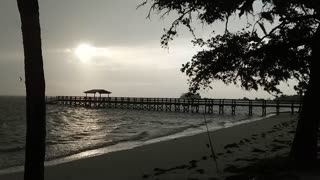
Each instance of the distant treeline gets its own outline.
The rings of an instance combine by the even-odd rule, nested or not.
[[[181,94],[180,98],[187,99],[201,99],[201,97],[199,93],[193,94],[195,93],[188,92],[186,93]]]
[[[277,97],[273,99],[275,102],[276,101],[298,101],[302,100],[302,97],[304,96],[296,95],[282,95],[279,97]],[[180,98],[187,99],[201,99],[201,97],[199,93],[194,94],[196,93],[186,92],[188,93],[182,93],[180,97]],[[268,98],[269,99],[260,98],[256,98],[253,100],[272,100],[272,99]],[[239,100],[252,100],[254,99],[250,99],[246,97],[242,97],[244,98],[240,98]],[[208,98],[203,98],[206,99]]]
[[[283,95],[281,96],[276,98],[273,100],[284,101],[298,101],[302,100],[302,96],[298,95],[287,95],[289,96],[285,95]]]
[[[277,97],[272,100],[276,101],[298,101],[302,100],[302,97],[299,95],[282,95],[279,97]],[[253,100],[271,100],[270,98],[266,99],[262,98],[256,98]],[[245,97],[244,97],[240,100],[250,100],[249,98]]]

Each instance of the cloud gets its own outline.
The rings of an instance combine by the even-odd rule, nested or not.
[[[154,44],[148,44],[137,46],[97,46],[86,44],[82,44],[75,48],[66,48],[65,52],[69,53],[69,59],[71,58],[74,63],[78,64],[82,64],[89,68],[112,70],[119,69],[148,69],[152,68],[161,69],[176,69],[178,72],[182,64],[190,60],[197,50],[191,46],[186,46],[184,42],[176,45],[169,50],[163,49],[159,46]]]

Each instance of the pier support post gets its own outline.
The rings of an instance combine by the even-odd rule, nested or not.
[[[279,101],[276,101],[276,114],[279,115],[280,111]]]
[[[249,100],[249,116],[252,116],[253,115],[252,110],[253,106],[252,108],[252,100]]]
[[[221,100],[220,98],[219,103],[219,114],[224,114],[224,100]]]
[[[235,115],[236,101],[237,100],[232,100],[232,102],[230,103],[232,103],[231,107],[232,111],[232,115]]]
[[[262,103],[262,116],[266,116],[266,100],[263,100]]]

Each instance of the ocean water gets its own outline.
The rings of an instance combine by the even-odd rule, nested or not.
[[[94,109],[78,107],[72,107],[53,105],[47,105],[47,128],[46,151],[46,160],[52,160],[68,156],[87,151],[105,147],[107,148],[120,143],[141,142],[149,141],[160,137],[164,137],[178,133],[186,135],[196,132],[205,132],[204,115],[195,113],[185,113],[150,111],[117,109]],[[0,97],[0,169],[3,169],[24,164],[25,138],[26,127],[25,108],[25,97]],[[237,107],[236,111],[236,115],[231,115],[231,110],[226,107],[224,115],[218,115],[216,108],[214,114],[205,116],[211,130],[218,129],[257,119],[261,113],[261,109],[255,109],[254,116],[248,118],[248,108]],[[268,113],[273,112],[269,108]]]

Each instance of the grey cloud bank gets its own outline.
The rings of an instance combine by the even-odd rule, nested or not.
[[[163,32],[163,28],[168,27],[173,17],[161,21],[157,15],[150,20],[145,18],[148,12],[148,6],[136,10],[137,5],[141,3],[141,0],[52,0],[39,0],[42,31],[43,50],[47,91],[47,95],[81,95],[83,90],[95,88],[104,88],[112,91],[114,96],[176,97],[188,90],[187,79],[180,71],[181,64],[190,60],[197,50],[190,42],[193,37],[182,28],[182,33],[176,40],[171,43],[169,52],[160,47],[160,38]],[[23,66],[23,55],[19,16],[15,0],[1,0],[0,5],[0,95],[24,95],[24,84],[19,81],[19,77],[24,75]],[[202,91],[203,96],[224,98],[251,97],[272,97],[264,92],[247,92],[238,87],[232,86],[226,86],[221,83],[215,83],[213,91]],[[111,56],[101,56],[93,57],[84,64],[74,53],[75,48],[83,43],[86,43],[99,48],[108,48]],[[208,32],[200,26],[198,29],[201,35]],[[289,95],[295,92],[289,88],[284,87]],[[217,25],[215,29],[220,30],[224,28]]]

